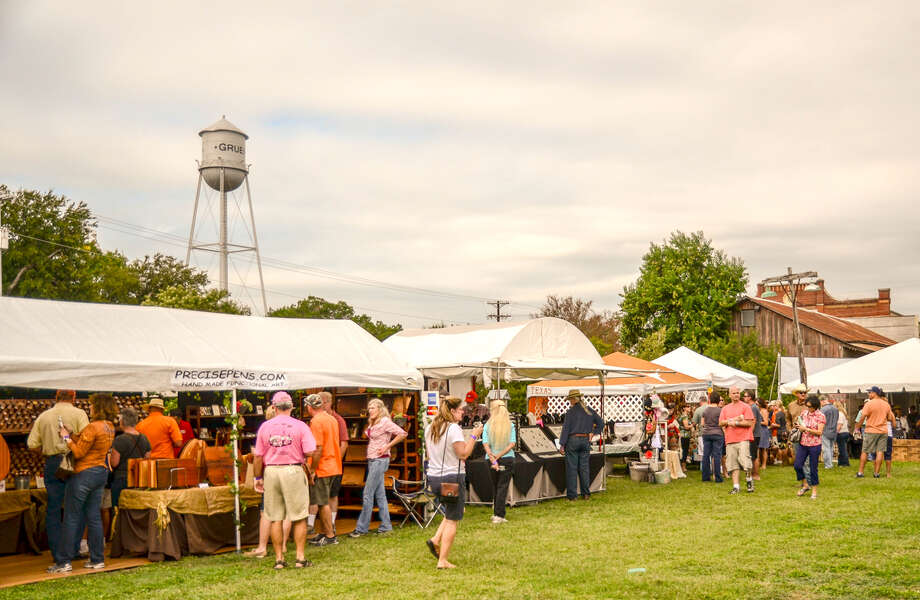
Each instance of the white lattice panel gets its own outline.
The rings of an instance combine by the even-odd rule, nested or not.
[[[643,420],[642,395],[625,395],[605,396],[605,404],[604,411],[600,411],[600,394],[594,395],[584,395],[583,398],[587,405],[602,415],[604,421],[625,422],[635,422]],[[548,397],[548,412],[554,414],[564,414],[568,411],[570,404],[564,395]]]

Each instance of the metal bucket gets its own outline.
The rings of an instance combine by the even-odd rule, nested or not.
[[[654,473],[655,483],[658,484],[667,484],[671,482],[671,478],[669,470],[662,470]]]
[[[649,472],[649,468],[647,464],[636,462],[632,462],[630,465],[630,477],[632,481],[641,482],[648,480]]]

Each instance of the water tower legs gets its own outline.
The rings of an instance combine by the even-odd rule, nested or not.
[[[257,259],[256,263],[258,268],[262,301],[264,314],[267,315],[268,310],[262,270],[260,251],[256,228],[249,184],[248,181],[248,172],[244,179],[250,215],[250,220],[252,227],[254,250]]]
[[[220,168],[220,207],[219,240],[219,289],[224,292],[228,291],[228,254],[227,237],[228,237],[227,224],[228,219],[227,212],[227,199],[225,185],[225,169]]]

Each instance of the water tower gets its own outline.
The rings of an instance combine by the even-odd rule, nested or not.
[[[244,252],[254,252],[258,269],[263,309],[267,314],[267,305],[257,236],[248,178],[248,166],[246,162],[246,134],[222,116],[219,120],[199,132],[202,142],[202,157],[198,168],[199,174],[186,260],[186,266],[190,263],[192,250],[215,252],[219,255],[219,288],[224,291],[228,290],[229,255]],[[202,242],[196,239],[196,230],[203,181],[219,194],[218,238],[217,242]],[[242,243],[234,243],[229,240],[228,225],[228,193],[238,189],[244,184],[248,208],[248,223],[243,211],[239,212],[245,231],[249,238]]]

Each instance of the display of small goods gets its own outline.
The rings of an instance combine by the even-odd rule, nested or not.
[[[44,458],[40,455],[29,451],[24,441],[15,443],[9,443],[9,473],[7,477],[7,490],[15,486],[15,478],[26,476],[32,478],[43,475],[44,465]]]
[[[44,411],[50,408],[54,403],[54,399],[2,399],[0,403],[0,431],[9,432],[26,433],[30,430],[35,419]],[[123,396],[115,398],[119,409],[131,406],[139,412],[142,418],[146,415],[144,398],[140,396]],[[88,397],[75,399],[74,405],[88,413],[90,408]]]

